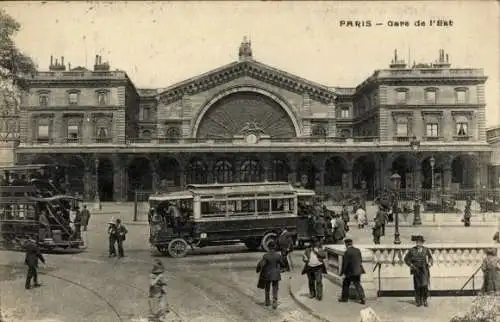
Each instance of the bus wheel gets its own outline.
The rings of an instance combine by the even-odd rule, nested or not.
[[[157,250],[161,253],[165,255],[168,255],[168,250],[167,246],[163,245],[159,245],[155,247],[157,248]]]
[[[267,233],[262,239],[261,245],[264,251],[268,252],[270,250],[269,245],[270,242],[272,241],[277,242],[277,234],[275,233]]]
[[[254,239],[249,239],[244,242],[246,247],[250,250],[253,251],[254,251],[258,250],[260,245],[258,240]]]
[[[168,245],[168,253],[171,257],[178,258],[183,257],[187,254],[188,250],[188,244],[185,240],[181,238],[179,238],[172,240]]]

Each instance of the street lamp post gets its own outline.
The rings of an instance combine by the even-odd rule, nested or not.
[[[413,152],[414,151],[416,155],[417,154],[420,147],[420,141],[414,136],[410,143]],[[413,224],[414,226],[422,224],[421,220],[420,211],[414,211]],[[417,181],[416,179],[419,174],[415,169],[414,174],[414,182]],[[419,199],[420,192],[416,190],[417,192],[415,198],[415,203],[418,197]],[[418,187],[419,191],[420,187]]]
[[[398,193],[400,186],[401,181],[401,177],[399,174],[395,173],[390,177],[390,179],[393,185],[394,193],[395,198],[394,199],[392,204],[393,210],[394,220],[395,224],[394,241],[393,243],[397,245],[401,243],[399,229],[399,214],[397,209],[398,207],[397,201],[398,197]]]
[[[96,208],[100,210],[102,209],[100,199],[99,176],[99,160],[97,157],[95,160],[96,178],[96,185],[95,202]]]

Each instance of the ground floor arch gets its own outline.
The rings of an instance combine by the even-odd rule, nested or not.
[[[68,172],[70,173],[65,174],[66,180],[70,191],[75,192],[82,196],[85,194],[85,187],[84,183],[86,166],[85,161],[83,158],[77,155],[69,156],[66,160],[68,167]]]
[[[346,175],[348,171],[348,165],[344,158],[337,156],[332,156],[327,159],[325,163],[324,169],[325,173],[324,178],[324,182],[325,186],[331,186],[341,188],[347,186],[344,184],[346,181]]]
[[[263,168],[260,160],[256,159],[247,159],[242,161],[239,170],[239,182],[260,182],[265,180]]]
[[[318,180],[317,175],[320,172],[314,164],[312,159],[307,157],[299,159],[297,166],[296,174],[297,176],[296,181],[304,187],[308,189],[314,189]]]
[[[271,160],[271,170],[270,181],[280,181],[285,182],[289,181],[289,177],[290,169],[288,162],[285,158],[275,158]]]
[[[377,170],[376,165],[376,159],[372,156],[360,156],[354,160],[353,165],[353,171],[352,169],[353,177],[352,179],[353,183],[353,189],[358,189],[366,191],[369,199],[373,199],[375,194]]]
[[[208,183],[208,169],[206,163],[200,158],[195,157],[195,158],[190,159],[187,165],[186,172],[186,184],[204,184]]]
[[[455,156],[452,160],[451,165],[451,181],[454,186],[459,189],[472,189],[475,187],[476,183],[477,170],[476,159],[474,156],[465,154]]]
[[[401,177],[400,188],[403,189],[418,189],[418,180],[417,176],[419,176],[416,160],[412,156],[405,154],[398,154],[393,160],[391,166],[391,174],[397,173]]]
[[[167,190],[172,188],[179,189],[181,185],[181,176],[183,175],[181,167],[178,160],[176,158],[169,156],[160,157],[157,164],[157,169],[151,169],[156,170],[157,178],[159,186]]]
[[[234,168],[232,163],[231,160],[224,158],[217,160],[214,165],[213,171],[214,181],[217,183],[229,183],[233,182],[234,172]]]
[[[100,201],[114,201],[114,166],[113,161],[108,158],[102,157],[104,158],[98,158],[97,164],[98,168],[97,175],[98,173],[98,192]]]
[[[138,157],[131,159],[127,167],[128,187],[128,200],[133,201],[135,197],[135,193],[137,190],[148,191],[152,191],[152,175],[153,171],[150,160],[144,157]]]

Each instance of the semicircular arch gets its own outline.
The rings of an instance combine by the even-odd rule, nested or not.
[[[261,88],[257,86],[234,86],[211,97],[203,106],[194,118],[195,122],[192,129],[192,136],[196,137],[200,136],[200,129],[206,119],[207,114],[214,109],[222,108],[228,99],[234,97],[237,99],[239,95],[248,96],[252,95],[254,100],[263,100],[263,103],[270,107],[267,112],[261,110],[261,118],[267,118],[267,120],[254,120],[255,116],[247,110],[239,114],[237,120],[239,125],[246,122],[257,121],[266,121],[266,127],[271,128],[271,126],[279,131],[282,127],[288,127],[287,131],[281,132],[286,135],[288,131],[293,136],[301,136],[301,127],[293,107],[277,94],[273,93],[266,89]],[[277,125],[278,119],[272,119],[281,116],[281,122],[286,121],[282,124]],[[278,106],[280,111],[276,110],[273,114],[271,111],[273,106]],[[275,136],[279,136],[280,132],[275,132]],[[235,132],[232,128],[229,132]],[[241,120],[242,116],[246,120]]]

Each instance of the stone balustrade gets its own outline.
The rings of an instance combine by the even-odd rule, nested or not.
[[[384,293],[393,292],[410,293],[413,288],[413,280],[408,267],[403,260],[408,250],[414,246],[409,244],[393,245],[375,245],[356,245],[361,251],[363,259],[363,265],[366,272],[362,277],[362,281],[367,298],[375,298]],[[431,276],[430,291],[459,291],[467,281],[477,270],[485,257],[485,250],[491,248],[500,248],[500,244],[425,244],[431,251],[434,262],[430,270]],[[342,279],[340,272],[345,249],[345,245],[325,245],[325,249],[328,255],[328,278],[337,285],[341,285]],[[480,269],[474,279],[469,282],[464,289],[469,290],[481,288],[483,276]]]

